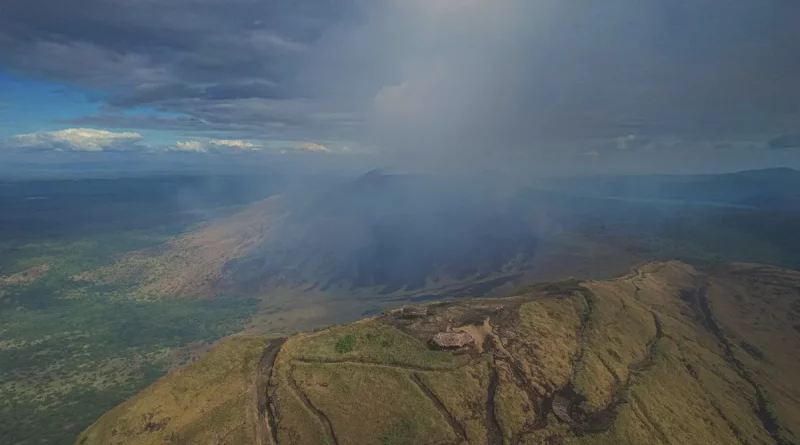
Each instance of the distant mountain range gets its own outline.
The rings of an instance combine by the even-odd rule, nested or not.
[[[789,207],[800,211],[800,171],[789,168],[768,169],[744,171],[735,173],[701,175],[627,176],[572,178],[543,183],[542,186],[562,191],[582,194],[587,196],[638,199],[649,199],[678,200],[688,202],[709,203],[785,209]]]

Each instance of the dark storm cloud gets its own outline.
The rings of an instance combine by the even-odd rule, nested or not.
[[[800,52],[800,11],[796,2],[646,1],[636,2],[523,2],[478,2],[466,2],[460,14],[431,12],[431,35],[418,37],[436,43],[427,50],[409,49],[403,81],[383,90],[377,103],[394,121],[407,124],[388,128],[399,138],[411,128],[423,128],[435,144],[446,144],[455,129],[462,136],[457,145],[474,145],[478,152],[489,146],[533,146],[553,138],[614,137],[632,134],[724,135],[756,133],[797,122],[800,103],[800,85],[794,80],[800,72],[800,59],[792,55]],[[429,121],[439,122],[439,126],[425,127]]]
[[[772,139],[768,143],[768,147],[773,149],[790,148],[800,148],[800,133],[786,133],[778,136]]]
[[[0,5],[0,67],[20,74],[62,81],[97,91],[110,112],[74,120],[82,124],[219,132],[245,138],[322,137],[357,140],[381,146],[393,153],[467,153],[464,159],[568,149],[560,140],[602,140],[610,147],[632,134],[636,142],[685,137],[730,140],[790,132],[800,125],[800,2],[785,0],[658,0],[593,2],[584,0],[271,0],[81,0],[54,2],[47,0],[10,0]],[[187,117],[133,117],[123,111],[142,105]]]
[[[197,98],[209,101],[219,101],[256,98],[265,99],[286,99],[299,98],[301,92],[294,93],[286,88],[281,89],[274,82],[253,80],[233,80],[209,85],[195,85],[180,83],[147,84],[131,88],[130,90],[112,97],[108,103],[121,108],[152,105],[167,100],[186,99]]]
[[[5,2],[0,20],[4,60],[11,67],[46,76],[58,76],[65,80],[97,87],[120,86],[133,87],[144,84],[167,85],[183,82],[193,85],[203,83],[215,85],[239,84],[248,79],[260,90],[264,81],[274,81],[291,72],[292,58],[305,50],[328,24],[342,17],[329,1],[234,1],[177,0],[157,1],[80,0],[67,3],[42,0]]]

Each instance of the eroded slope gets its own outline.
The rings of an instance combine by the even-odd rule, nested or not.
[[[228,412],[223,418],[255,423],[240,437],[214,435],[217,444],[541,444],[797,444],[800,425],[800,398],[793,376],[799,375],[797,320],[800,316],[799,273],[739,264],[704,273],[678,261],[646,265],[616,280],[589,282],[572,281],[528,287],[512,297],[433,304],[413,310],[397,310],[353,324],[292,336],[285,343],[253,344],[252,354],[262,356],[260,366],[248,365],[252,409]],[[164,443],[164,434],[129,427],[156,407],[184,416],[173,395],[157,389],[182,378],[178,372],[105,416],[79,439],[79,443]],[[435,334],[445,332],[463,346],[443,351],[430,343]],[[190,411],[185,415],[203,425],[213,425],[214,410]],[[206,381],[208,394],[229,394],[217,381]],[[112,436],[122,431],[140,431],[138,435]]]

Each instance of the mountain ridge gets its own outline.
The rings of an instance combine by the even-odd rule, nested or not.
[[[365,320],[274,340],[257,337],[236,336],[189,367],[165,377],[143,393],[105,415],[79,437],[76,445],[173,443],[334,444],[386,443],[519,444],[550,443],[574,444],[707,443],[797,444],[800,436],[800,389],[792,386],[790,377],[800,370],[800,324],[800,299],[796,293],[800,272],[759,265],[738,263],[703,270],[675,261],[645,264],[624,277],[602,281],[566,281],[526,286],[505,297],[439,302],[408,310],[395,309]],[[431,344],[436,332],[468,334],[468,346],[446,351]],[[232,394],[220,393],[216,384],[191,386],[187,381],[229,382],[234,375],[244,399],[230,400]],[[180,407],[194,406],[190,421]],[[224,364],[231,370],[207,376]]]

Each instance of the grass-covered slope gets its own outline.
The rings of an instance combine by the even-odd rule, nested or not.
[[[290,337],[283,343],[236,337],[188,367],[165,378],[135,398],[109,412],[79,438],[77,444],[160,444],[165,443],[258,444],[615,444],[800,444],[800,392],[794,378],[800,374],[800,273],[752,265],[738,265],[702,272],[678,261],[646,265],[627,276],[607,281],[585,282],[572,281],[528,287],[511,297],[432,304],[410,315],[399,310],[353,324]],[[467,332],[475,343],[457,350],[437,350],[431,346],[430,339],[438,332]]]
[[[270,342],[260,337],[235,336],[224,341],[203,358],[159,380],[137,396],[118,406],[104,415],[77,439],[78,444],[208,443],[253,444],[259,420],[258,404],[259,377],[258,369],[265,351],[269,349]]]

